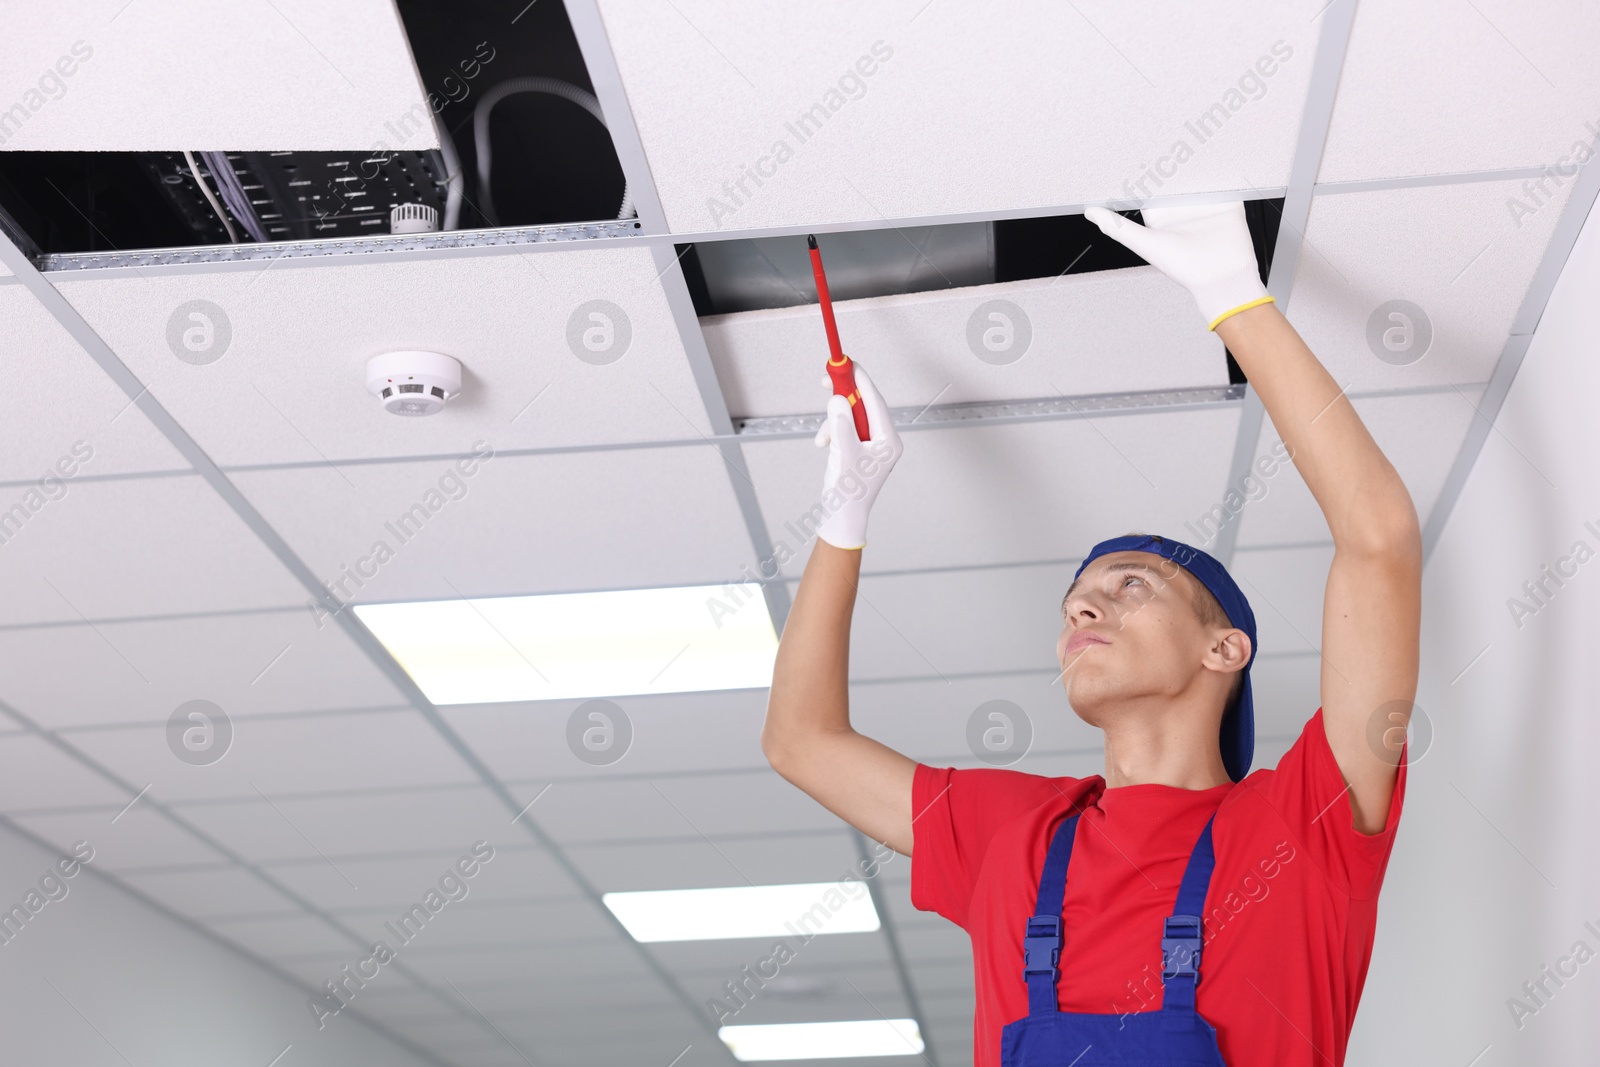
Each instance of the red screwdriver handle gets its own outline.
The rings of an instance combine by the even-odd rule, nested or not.
[[[808,247],[830,352],[827,370],[833,386],[833,394],[846,397],[851,406],[853,420],[859,439],[864,442],[869,440],[869,429],[865,407],[855,380],[853,362],[843,353],[820,253],[814,236],[808,236]]]
[[[869,440],[867,415],[855,379],[853,363],[848,357],[844,357],[842,363],[835,364],[831,359],[826,367],[832,381],[834,394],[846,397],[851,406],[853,420],[859,439],[864,442]]]

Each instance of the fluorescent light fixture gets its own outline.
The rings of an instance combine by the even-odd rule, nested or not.
[[[771,683],[778,639],[758,583],[736,583],[729,586],[698,586],[619,591],[359,605],[353,610],[435,705],[560,699],[768,687]]]
[[[855,879],[837,882],[604,893],[601,900],[638,942],[649,942],[770,937],[792,935],[807,939],[814,934],[873,932],[881,925],[865,883]]]
[[[914,1019],[871,1020],[783,1024],[722,1026],[717,1034],[741,1062],[855,1057],[920,1055],[925,1049],[917,1023]]]

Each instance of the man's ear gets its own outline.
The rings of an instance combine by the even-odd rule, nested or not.
[[[1243,630],[1233,628],[1219,632],[1212,645],[1209,658],[1215,665],[1212,669],[1217,669],[1225,673],[1241,670],[1249,663],[1252,649],[1250,638]]]

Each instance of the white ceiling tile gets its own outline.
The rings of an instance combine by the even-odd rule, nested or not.
[[[815,993],[769,986],[749,1005],[748,1013],[752,1021],[778,1021],[763,1017],[762,1001],[785,1013],[809,1004],[826,1004],[841,992],[859,1007],[863,995],[873,999],[882,996],[898,998],[903,995],[904,987],[891,959],[885,954],[877,958],[851,963],[845,966],[821,965],[816,961],[797,959],[784,969],[784,974],[812,985]],[[716,964],[710,967],[675,967],[676,976],[691,992],[707,996],[717,994],[726,996],[721,983],[733,977]],[[750,958],[752,964],[767,952],[763,951]],[[880,934],[867,934],[866,939],[884,936]],[[852,983],[859,989],[859,993],[851,990]],[[849,1017],[847,1012],[833,1017]],[[740,1011],[741,1022],[747,1013]],[[821,1009],[815,1017],[825,1015]]]
[[[284,606],[306,600],[304,588],[208,485],[197,476],[97,481],[72,486],[12,531],[0,556],[0,578],[11,592],[0,609],[0,623],[53,622]]]
[[[26,388],[6,390],[0,397],[0,481],[31,480],[40,490],[39,506],[26,498],[27,486],[0,488],[0,510],[10,511],[14,504],[23,503],[34,513],[63,492],[54,483],[61,481],[69,494],[77,489],[72,479],[85,474],[98,475],[139,471],[187,469],[189,465],[23,285],[0,285],[0,319],[7,327],[0,334],[0,358]]]
[[[581,892],[580,888],[554,856],[535,842],[523,825],[511,825],[509,816],[502,826],[494,831],[492,843],[496,848],[492,862],[484,865],[481,874],[473,884],[474,899],[492,902],[575,895]]]
[[[888,921],[896,930],[929,926],[935,926],[948,921],[933,913],[920,911],[914,908],[911,902],[908,882],[886,883],[881,886],[886,904],[885,912]]]
[[[341,601],[369,602],[730,582],[755,559],[731,486],[729,470],[714,448],[697,446],[528,456],[498,456],[475,467],[471,480],[449,480],[455,469],[445,461],[347,467],[348,482],[327,468],[239,473],[235,482]]]
[[[851,633],[851,679],[938,678],[973,672],[1048,671],[1046,678],[1061,668],[1053,653],[1060,630],[1060,602],[1070,583],[1077,563],[1067,563],[898,575],[862,576]],[[960,612],[949,611],[952,604],[960,604]]]
[[[447,787],[315,797],[274,796],[248,801],[185,802],[172,805],[178,813],[250,861],[360,855],[415,849],[455,850],[463,854],[478,840],[504,839],[514,833],[504,807],[485,787]],[[338,870],[337,861],[329,859],[330,865]]]
[[[924,405],[1224,385],[1229,381],[1222,343],[1204,325],[1188,293],[1152,266],[836,302],[835,310],[843,347],[866,368],[890,407],[920,408]],[[737,417],[822,413],[831,389],[820,384],[828,351],[819,308],[809,305],[705,317],[700,322],[731,412]],[[1012,360],[999,365],[980,358],[982,330],[1010,331],[994,337],[1006,347],[989,358]],[[1006,300],[1021,312],[1006,309],[1003,320],[988,319],[992,300]],[[975,351],[968,337],[975,320],[981,341]]]
[[[601,892],[715,887],[742,884],[746,878],[755,885],[775,885],[844,880],[848,871],[861,876],[860,859],[843,823],[836,828],[812,833],[756,834],[746,838],[719,838],[715,843],[705,840],[664,842],[630,841],[624,844],[569,845],[566,854]],[[880,870],[903,858],[892,856],[880,864]]]
[[[212,701],[228,715],[400,704],[400,694],[338,626],[326,623],[319,629],[310,609],[283,612],[0,630],[0,690],[11,705],[45,727],[127,722],[167,722],[180,705],[196,699]]]
[[[1586,124],[1600,121],[1592,103],[1600,93],[1600,73],[1592,59],[1600,35],[1600,10],[1582,0],[1555,0],[1532,8],[1507,0],[1476,0],[1468,5],[1447,0],[1366,0],[1357,7],[1318,177],[1323,182],[1542,166],[1569,156],[1576,140],[1592,147],[1600,132]],[[1573,174],[1555,180],[1570,183]]]
[[[1325,547],[1289,549],[1240,549],[1229,570],[1250,603],[1256,619],[1260,653],[1289,653],[1320,649],[1323,597],[1334,550],[1331,544]],[[1315,710],[1314,705],[1302,720]]]
[[[284,462],[307,463],[408,455],[462,455],[481,441],[494,450],[699,437],[711,430],[648,248],[635,246],[338,264],[264,261],[257,267],[200,273],[112,278],[63,277],[56,283],[66,297],[215,461],[224,466]],[[421,419],[388,415],[365,389],[365,363],[374,355],[398,349],[438,350],[462,362],[463,390],[441,414]],[[198,366],[178,359],[168,342],[168,322],[194,299],[214,303],[229,327],[229,345],[214,362]],[[613,362],[599,365],[579,359],[567,336],[584,304],[607,300],[627,318],[628,344]]]
[[[788,830],[820,831],[838,828],[838,818],[769,770],[754,773],[651,779],[561,783],[551,788],[532,811],[539,825],[558,842],[586,842],[659,836],[690,838],[703,834],[755,833]],[[729,866],[723,876],[742,883],[737,870]]]
[[[1515,317],[1572,188],[1566,185],[1536,213],[1516,220],[1506,208],[1507,199],[1521,194],[1519,182],[1484,182],[1318,196],[1313,201],[1286,314],[1340,386],[1356,391],[1487,381],[1503,349]],[[1405,327],[1378,311],[1396,299],[1418,306],[1432,327],[1432,343],[1422,356],[1403,366],[1384,361],[1369,341],[1368,328]]]
[[[1359,398],[1351,401],[1367,430],[1406,483],[1420,520],[1425,526],[1472,422],[1478,419],[1483,388],[1468,386],[1442,393]],[[1267,418],[1249,477],[1233,485],[1238,492],[1232,500],[1218,500],[1219,507],[1240,513],[1239,547],[1329,540],[1331,536],[1321,510],[1292,461],[1286,460],[1280,436]],[[1198,547],[1209,548],[1208,541],[1194,541]]]
[[[420,1020],[401,1015],[391,1016],[383,1020],[383,1024],[402,1037],[438,1051],[446,1062],[479,1064],[480,1053],[493,1054],[496,1047],[513,1057],[518,1056],[491,1027],[474,1013],[467,1016],[456,1014],[449,1018],[440,1017]],[[537,1054],[537,1045],[529,1049]],[[527,1060],[517,1060],[525,1067]]]
[[[288,974],[314,988],[320,988],[346,965],[350,965],[366,954],[361,949],[353,952],[327,953],[299,956],[286,955],[275,958],[272,962]],[[385,977],[385,981],[392,979],[398,986],[408,982],[404,976],[397,974]],[[358,1001],[353,1003],[350,1011],[357,1014],[363,1006]],[[371,985],[368,990],[375,990],[377,986]]]
[[[0,810],[9,813],[77,805],[111,804],[122,805],[133,799],[133,794],[121,789],[72,758],[38,735],[24,734],[0,738]]]
[[[469,888],[468,896],[448,903],[442,912],[424,928],[416,944],[436,950],[447,950],[520,946],[532,943],[559,943],[582,939],[613,939],[619,936],[602,907],[583,897],[553,898],[545,897],[493,902],[479,898],[471,889],[491,872],[486,868],[475,880],[465,883]],[[382,937],[384,922],[395,921],[403,909],[339,913],[342,921],[358,930]]]
[[[948,1023],[930,1023],[923,1035],[925,1043],[931,1042],[939,1056],[960,1063],[973,1062],[973,1045],[974,1041],[971,1022],[974,1008],[969,1004],[966,1008],[951,1010],[942,1016]],[[930,1015],[933,1010],[924,1006],[924,1012]]]
[[[938,963],[925,963],[919,966],[915,979],[920,988],[963,991],[973,989],[974,985],[972,964],[969,951],[966,960]]]
[[[435,1045],[424,1044],[434,1055],[446,1062],[456,1059],[470,1063],[475,1067],[527,1067],[528,1056],[521,1047],[515,1048],[508,1045],[504,1038],[495,1037],[477,1042],[452,1042]]]
[[[722,978],[733,978],[745,964],[752,965],[771,954],[773,938],[742,938],[701,941],[662,942],[648,946],[670,971],[677,973],[719,973]],[[835,973],[841,969],[890,963],[887,941],[881,932],[819,934],[804,945],[802,958],[795,961],[794,974]],[[719,979],[704,995],[720,987]]]
[[[949,991],[921,992],[920,997],[925,1009],[933,1019],[940,1021],[939,1029],[947,1032],[954,1030],[965,1035],[970,1042],[970,1021],[965,1027],[954,1021],[965,1015],[969,1020],[975,1007],[975,997],[969,981],[966,991]]]
[[[1321,658],[1314,653],[1299,654],[1264,654],[1258,657],[1250,669],[1256,724],[1257,750],[1252,769],[1276,766],[1277,756],[1268,759],[1269,738],[1296,738],[1320,705]]]
[[[192,865],[220,865],[226,858],[142,800],[129,808],[124,801],[107,807],[68,812],[14,815],[12,820],[61,849],[68,849],[78,841],[88,841],[95,849],[93,864],[98,869],[116,871],[157,867]]]
[[[363,1017],[381,1021],[392,1018],[426,1018],[449,1019],[460,1018],[460,1013],[445,1004],[437,995],[411,982],[403,975],[395,974],[393,985],[386,978],[382,983],[373,982],[361,991],[361,1001],[352,1005],[352,1010]]]
[[[578,952],[564,945],[436,951],[420,943],[406,947],[405,963],[425,980],[443,985],[446,977],[471,994],[472,985],[523,981],[543,973],[559,974],[566,980],[630,973],[644,968],[634,949],[617,937],[607,941],[585,943]]]
[[[797,973],[802,969],[798,960],[784,967],[783,973],[788,976],[827,983],[827,987],[805,996],[788,996],[770,987],[758,991],[745,1007],[721,1020],[727,1025],[757,1025],[807,1022],[868,1017],[909,1017],[911,1013],[900,979],[889,968],[855,965],[825,977],[814,968],[803,975]],[[689,994],[704,1003],[714,996],[730,1008],[737,1006],[722,987],[723,982],[742,978],[737,970],[713,978],[701,977],[687,982]],[[752,966],[767,953],[756,953],[748,961]],[[906,1063],[913,1062],[908,1047]]]
[[[1283,184],[1287,179],[1317,38],[1316,4],[1239,3],[1224,12],[1151,3],[1059,5],[1030,0],[981,19],[925,8],[920,0],[866,7],[837,0],[782,12],[760,11],[726,0],[701,0],[656,8],[605,0],[599,6],[670,227],[679,232],[1043,207],[1102,199]],[[1220,109],[1206,130],[1190,126],[1212,107]]]
[[[228,915],[254,915],[288,913],[299,909],[294,902],[242,867],[228,867],[159,872],[135,872],[118,875],[125,882],[189,919],[205,919]]]
[[[979,677],[951,677],[947,682],[934,675],[922,680],[857,682],[850,689],[852,724],[860,731],[917,760],[936,766],[981,766],[969,740],[969,725],[976,715],[986,728],[995,724],[978,710],[990,701],[1003,700],[1014,706],[1008,712],[1016,718],[1012,743],[1020,746],[1028,736],[1032,740],[1014,762],[1003,764],[1032,774],[1085,776],[1102,772],[1102,733],[1079,718],[1068,703],[1058,666],[1053,660],[1053,647],[1061,628],[1058,609],[1072,575],[1069,569],[1058,593],[1048,591],[1041,600],[1056,617],[1047,616],[1031,641],[1047,646],[1045,663],[1035,671],[1009,674],[997,673]],[[991,753],[998,758],[1013,751]],[[858,607],[857,622],[865,617]]]
[[[130,11],[124,0],[96,0],[65,13],[51,6],[16,11],[0,44],[0,67],[20,73],[13,91],[27,113],[6,140],[7,150],[122,151],[203,147],[233,150],[364,149],[394,138],[387,125],[411,118],[420,132],[401,148],[438,145],[398,12],[384,0],[355,0],[330,7],[307,0],[278,0],[266,7],[219,5],[197,0],[146,0]]]
[[[1188,539],[1184,524],[1221,499],[1237,433],[1238,407],[1223,408],[903,432],[904,451],[873,507],[866,570],[976,565],[1082,557],[1096,541],[1138,529]],[[802,573],[816,521],[802,522],[820,500],[826,453],[804,437],[764,441],[753,439],[745,451],[774,546],[774,560],[763,561],[762,572],[771,574],[776,560],[790,576]]]
[[[1302,721],[1289,736],[1258,737],[1255,758],[1252,769],[1275,768],[1298,738],[1300,731],[1305,726]],[[1316,709],[1315,704],[1312,709],[1313,714]],[[1309,712],[1304,718],[1311,717]]]
[[[258,918],[212,919],[205,923],[210,929],[252,953],[271,959],[283,954],[348,951],[357,956],[360,951],[356,942],[333,928],[320,918],[308,915],[288,915]]]
[[[570,1019],[532,1019],[503,1025],[506,1036],[533,1055],[542,1052],[544,1062],[615,1064],[669,1064],[681,1054],[685,1064],[708,1048],[718,1049],[702,1057],[725,1056],[704,1029],[709,1017],[681,1006],[654,1010],[640,1009],[626,1013],[629,1025],[615,1025],[619,1012],[609,1011],[603,1001],[586,1013],[573,1015]],[[858,1061],[834,1060],[843,1067],[865,1067]]]
[[[623,774],[766,767],[766,761],[760,750],[759,735],[767,698],[767,689],[626,696],[611,700],[626,715],[632,738],[626,749],[610,767]],[[579,759],[567,742],[568,722],[586,701],[563,700],[445,707],[439,712],[500,779],[533,782],[588,777],[603,778],[609,772]]]
[[[903,930],[898,935],[902,952],[910,969],[914,970],[924,959],[943,959],[961,956],[970,952],[970,943],[967,933],[955,924],[949,922]]]
[[[359,917],[377,909],[399,911],[422,897],[452,870],[469,849],[471,843],[429,851],[378,857],[330,854],[331,862],[314,854],[298,860],[263,863],[264,870],[317,906],[338,914]],[[531,844],[522,827],[509,827],[509,819],[488,839],[495,851],[489,863],[481,863],[476,874],[468,881],[468,899],[476,901],[526,900],[536,896],[571,895],[578,889],[547,852]]]
[[[477,783],[477,775],[417,711],[405,710],[310,716],[253,716],[233,721],[233,742],[224,759],[201,767],[178,760],[169,746],[165,723],[147,723],[118,728],[73,731],[64,735],[77,747],[127,780],[153,784],[153,794],[164,800],[212,799],[231,797],[258,798],[257,788],[274,798],[314,792]]]
[[[468,972],[452,975],[451,980],[464,991],[478,1009],[495,1019],[518,1020],[590,1008],[599,1003],[661,1009],[677,1004],[676,998],[635,958],[635,963],[612,974],[571,974],[558,967],[542,971],[530,971],[510,980],[492,983]]]

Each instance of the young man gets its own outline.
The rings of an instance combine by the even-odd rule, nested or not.
[[[976,977],[976,1067],[1083,1067],[1117,1063],[1295,1067],[1340,1066],[1372,951],[1378,897],[1405,793],[1405,735],[1417,681],[1422,555],[1418,520],[1407,490],[1338,387],[1264,291],[1240,203],[1146,211],[1144,227],[1101,208],[1087,214],[1102,230],[1184,285],[1247,375],[1323,513],[1336,546],[1323,601],[1320,705],[1276,768],[1249,774],[1254,734],[1249,668],[1257,652],[1253,613],[1224,568],[1207,554],[1168,539],[1134,534],[1096,544],[1066,594],[1056,652],[1072,711],[1104,732],[1105,773],[1084,778],[923,766],[850,728],[847,689],[849,631],[869,508],[903,448],[870,377],[856,368],[872,440],[860,443],[843,398],[832,398],[818,444],[831,444],[824,499],[833,510],[820,528],[780,645],[761,744],[774,769],[848,823],[912,859],[912,903],[960,924],[971,936]]]

